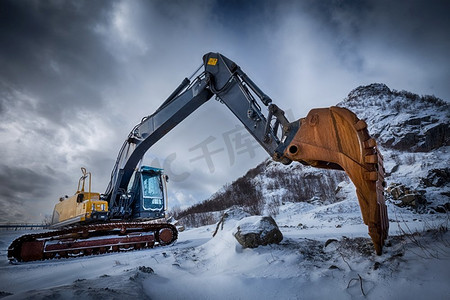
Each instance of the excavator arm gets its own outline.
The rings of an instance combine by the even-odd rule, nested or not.
[[[229,108],[251,134],[274,160],[287,164],[296,161],[315,167],[344,170],[355,185],[364,223],[369,226],[369,232],[377,254],[381,254],[383,245],[388,233],[388,217],[383,195],[384,179],[383,161],[375,142],[369,135],[366,124],[347,109],[336,107],[316,109],[311,110],[307,117],[290,123],[280,108],[244,73],[238,65],[219,53],[209,53],[203,56],[202,72],[192,80],[196,73],[189,79],[185,78],[180,85],[153,114],[144,118],[131,132],[121,148],[111,175],[111,179],[102,199],[109,201],[110,218],[122,219],[131,213],[132,205],[130,198],[127,194],[127,186],[140,160],[148,149],[199,107],[214,96]],[[262,106],[267,106],[267,114],[263,113]]]

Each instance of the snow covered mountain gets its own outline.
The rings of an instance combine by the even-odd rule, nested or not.
[[[392,90],[383,84],[372,84],[354,89],[338,106],[350,109],[367,122],[370,134],[375,138],[384,157],[385,168],[387,173],[387,199],[396,204],[410,207],[420,212],[444,212],[450,209],[450,170],[447,164],[450,160],[449,147],[450,143],[449,128],[450,107],[448,103],[433,96],[419,96],[409,92]],[[218,221],[219,214],[212,212],[224,210],[234,205],[243,206],[252,214],[264,214],[277,215],[281,203],[295,202],[318,203],[325,205],[355,197],[351,194],[352,184],[344,172],[331,170],[321,170],[295,163],[285,166],[268,159],[234,182],[225,186],[207,200],[179,213],[185,225],[194,226],[210,224]],[[344,195],[343,190],[351,191]]]
[[[388,149],[400,150],[410,152],[428,152],[441,147],[450,145],[449,122],[450,112],[450,108],[448,103],[433,96],[420,96],[404,91],[399,92],[394,90],[390,90],[385,84],[372,84],[371,85],[358,87],[349,93],[348,97],[336,105],[348,108],[357,114],[360,119],[364,119],[369,125],[369,129],[377,140],[379,144]]]

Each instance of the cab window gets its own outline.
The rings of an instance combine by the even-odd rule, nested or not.
[[[143,193],[143,205],[144,209],[149,210],[159,210],[163,208],[163,191],[161,179],[159,175],[153,175],[155,176],[147,175],[142,175]]]

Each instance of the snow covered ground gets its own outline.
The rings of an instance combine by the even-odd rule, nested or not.
[[[283,241],[278,245],[261,246],[254,249],[243,249],[231,235],[238,220],[227,220],[222,230],[213,238],[214,225],[180,231],[178,242],[171,246],[141,251],[10,265],[7,260],[6,250],[10,242],[24,232],[0,231],[0,297],[6,299],[247,299],[450,299],[450,235],[447,231],[449,220],[448,214],[420,214],[389,204],[390,224],[390,236],[382,256],[376,256],[373,251],[366,226],[362,224],[359,208],[354,198],[329,205],[318,205],[302,203],[285,203],[280,208],[280,212],[275,218],[284,236]]]

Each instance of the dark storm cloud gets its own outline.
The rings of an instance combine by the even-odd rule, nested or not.
[[[372,62],[380,61],[378,66],[381,70],[386,64],[386,71],[384,75],[387,80],[391,79],[388,72],[392,72],[391,77],[397,76],[394,71],[405,72],[405,77],[416,75],[422,90],[413,90],[418,93],[435,93],[440,97],[448,99],[450,95],[450,89],[447,83],[450,69],[450,60],[447,54],[450,50],[450,39],[446,38],[449,34],[450,22],[448,15],[450,8],[450,2],[441,0],[427,1],[416,0],[408,1],[309,1],[309,5],[304,6],[311,15],[329,34],[325,35],[332,40],[331,45],[334,49],[336,55],[346,68],[353,68],[362,75],[366,72],[372,72]],[[425,77],[411,73],[408,69],[424,73]]]
[[[36,113],[56,122],[67,122],[67,118],[71,115],[69,112],[81,107],[88,109],[100,108],[102,99],[99,94],[99,88],[104,84],[113,82],[115,71],[113,67],[112,58],[105,49],[94,29],[97,23],[105,23],[108,19],[108,13],[113,5],[114,1],[58,1],[54,2],[42,1],[0,1],[0,39],[2,43],[0,50],[0,81],[3,87],[25,91],[35,96],[38,101]],[[2,107],[11,104],[5,103],[8,98],[2,97]]]
[[[47,167],[47,173],[38,173],[28,168],[20,167],[15,167],[4,165],[0,165],[0,182],[2,183],[2,187],[0,190],[0,196],[2,199],[6,198],[10,201],[18,204],[23,200],[23,196],[29,198],[39,194],[44,195],[49,184],[55,181],[55,171]]]
[[[0,165],[0,181],[1,185],[0,194],[0,201],[2,208],[2,218],[0,218],[0,222],[7,221],[23,222],[25,221],[34,222],[39,221],[43,218],[44,214],[51,214],[51,207],[58,199],[51,192],[54,187],[64,187],[62,183],[72,180],[65,173],[55,170],[48,165],[41,168],[35,167],[29,167]],[[70,192],[74,192],[76,186],[71,186]],[[61,190],[59,196],[62,196],[64,191]],[[22,216],[19,218],[12,217],[16,215]]]

